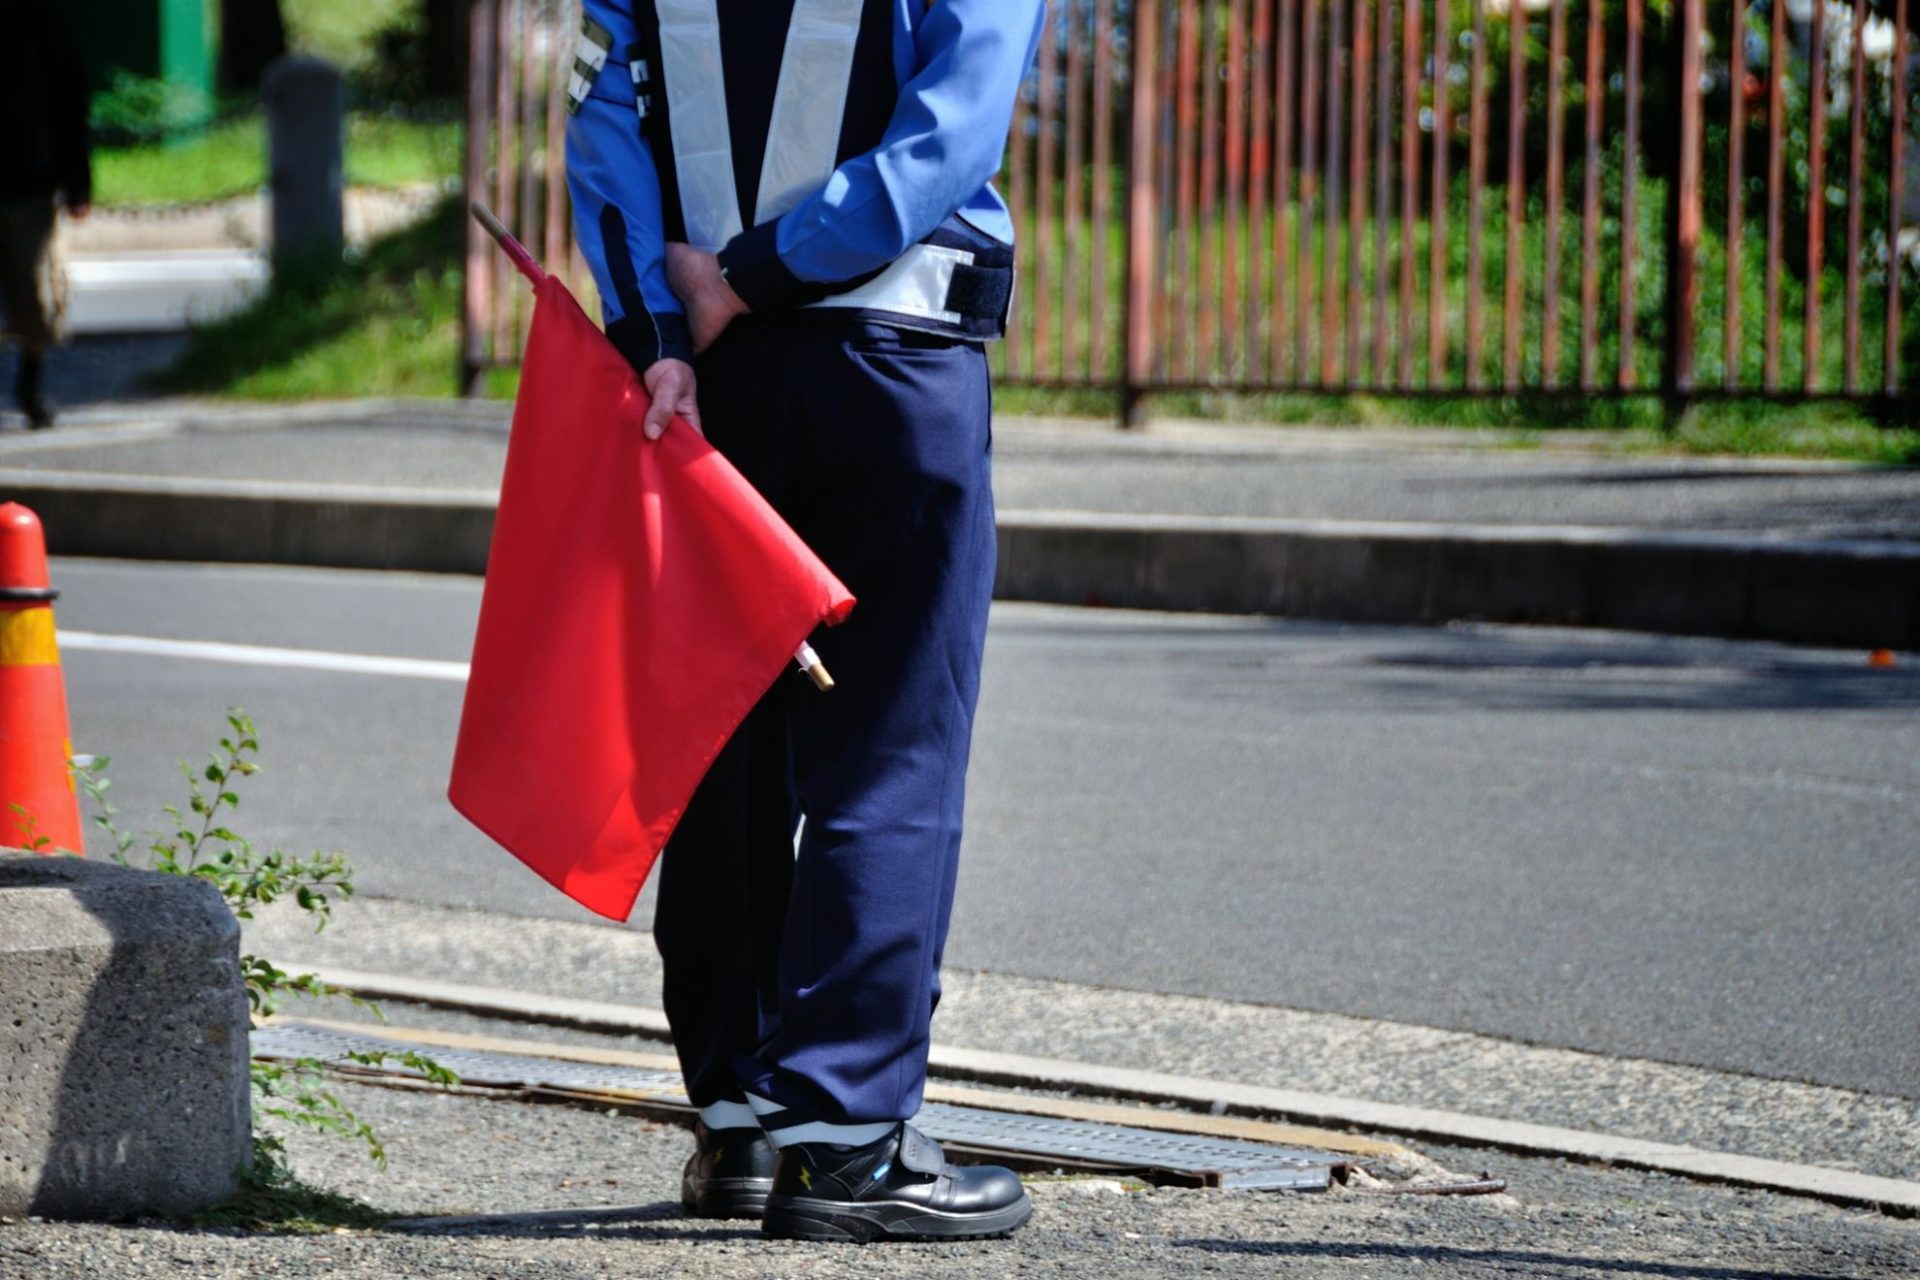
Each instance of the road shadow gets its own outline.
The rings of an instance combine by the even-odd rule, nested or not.
[[[1443,1274],[1465,1266],[1476,1265],[1506,1273],[1525,1275],[1549,1274],[1563,1277],[1598,1276],[1651,1277],[1660,1280],[1850,1280],[1842,1273],[1795,1270],[1765,1270],[1715,1264],[1693,1264],[1590,1257],[1541,1250],[1461,1248],[1456,1246],[1334,1241],[1258,1242],[1198,1238],[1171,1242],[1176,1246],[1212,1253],[1253,1255],[1275,1259],[1416,1262],[1447,1269]]]
[[[1650,648],[1598,652],[1587,646],[1567,648],[1493,644],[1444,652],[1401,651],[1370,654],[1363,664],[1379,677],[1375,688],[1404,709],[1514,711],[1809,712],[1855,711],[1900,712],[1920,710],[1920,668],[1869,666],[1864,654],[1854,666],[1758,657],[1738,663],[1703,662],[1697,657]]]
[[[595,1238],[640,1241],[697,1240],[714,1241],[760,1239],[757,1226],[719,1222],[693,1223],[680,1203],[664,1201],[649,1204],[540,1210],[494,1214],[433,1216],[398,1219],[384,1225],[383,1232],[405,1235],[531,1239],[592,1234]]]
[[[1394,625],[1255,616],[1172,620],[1168,615],[1117,610],[1070,616],[1065,609],[1042,605],[1032,613],[1002,611],[987,645],[990,668],[1014,645],[1115,647],[1094,660],[1137,678],[1161,674],[1194,696],[1246,706],[1423,711],[1905,712],[1920,709],[1920,663],[1904,654],[1891,666],[1870,666],[1868,652],[1796,647],[1777,642],[1508,624]]]
[[[1904,713],[1920,710],[1920,663],[1897,655],[1892,666],[1871,666],[1868,653],[1802,650],[1760,642],[1737,644],[1693,638],[1514,630],[1500,633],[1429,630],[1409,640],[1409,629],[1366,628],[1344,637],[1297,633],[1291,637],[1218,634],[1219,644],[1196,644],[1184,636],[1168,669],[1178,688],[1196,697],[1248,707],[1411,713],[1495,712]]]
[[[1861,480],[1878,481],[1904,477],[1910,484],[1917,468],[1907,464],[1862,462],[1838,468],[1817,460],[1797,467],[1789,459],[1754,467],[1695,460],[1677,462],[1671,466],[1610,464],[1575,468],[1544,468],[1507,472],[1486,471],[1457,476],[1411,479],[1406,488],[1427,491],[1548,487],[1620,487],[1768,482],[1782,484],[1823,478],[1850,483]]]
[[[56,413],[95,405],[153,399],[156,393],[148,386],[150,379],[171,366],[186,348],[188,338],[183,332],[139,335],[104,335],[79,337],[48,352],[44,373],[46,397]],[[0,433],[24,432],[25,421],[11,397],[18,366],[18,351],[11,346],[0,347]]]

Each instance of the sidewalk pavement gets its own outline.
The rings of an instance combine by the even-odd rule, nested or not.
[[[396,1215],[483,1214],[467,1223],[345,1227],[299,1235],[145,1222],[119,1225],[27,1222],[0,1227],[0,1276],[55,1280],[127,1280],[170,1275],[388,1280],[396,1276],[545,1280],[597,1277],[895,1277],[940,1280],[996,1275],[1082,1277],[1416,1277],[1707,1280],[1904,1280],[1920,1262],[1914,1223],[1650,1175],[1458,1153],[1517,1185],[1516,1194],[1457,1198],[1353,1187],[1318,1195],[1153,1188],[1106,1178],[1033,1178],[1034,1220],[1009,1240],[959,1244],[819,1245],[764,1240],[754,1224],[688,1219],[678,1205],[678,1177],[689,1139],[679,1127],[598,1110],[340,1084],[336,1090],[387,1142],[391,1166],[379,1172],[347,1142],[288,1132],[291,1161],[306,1180]]]
[[[996,483],[1001,513],[1001,598],[1402,623],[1469,619],[1589,625],[1877,648],[1920,649],[1920,470],[1847,464],[1617,456],[1570,447],[1512,448],[1513,436],[1457,431],[1327,430],[1169,423],[1135,435],[1084,422],[1006,418],[995,421]],[[220,407],[182,403],[86,409],[50,435],[0,434],[0,489],[41,511],[55,553],[273,562],[465,572],[483,569],[509,409],[501,404],[443,401],[363,401],[289,406]]]
[[[264,252],[270,239],[271,195],[265,187],[257,192],[211,201],[172,205],[95,206],[84,221],[62,218],[61,249],[72,259],[95,259],[120,254],[143,255],[181,251],[234,250]],[[344,228],[349,245],[357,247],[418,220],[448,193],[437,183],[416,183],[396,188],[348,187],[343,194]]]
[[[98,207],[84,221],[62,220],[57,256],[66,271],[69,296],[66,329],[76,337],[181,334],[191,325],[227,315],[256,298],[267,285],[271,200],[265,189],[256,193],[196,204]],[[437,184],[421,183],[397,189],[349,188],[343,196],[343,223],[348,245],[357,249],[426,215],[446,194]],[[56,357],[56,374],[67,360]]]
[[[1920,1222],[1791,1197],[1625,1169],[1420,1143],[1413,1154],[1367,1161],[1379,1175],[1316,1194],[1154,1188],[1105,1176],[1032,1176],[1035,1221],[1008,1241],[945,1245],[817,1246],[764,1241],[751,1224],[689,1220],[678,1207],[678,1173],[689,1147],[684,1130],[640,1115],[471,1093],[449,1094],[336,1082],[335,1091],[385,1139],[391,1166],[377,1171],[354,1144],[282,1128],[300,1178],[408,1220],[296,1235],[163,1224],[0,1224],[0,1277],[107,1280],[174,1274],[385,1279],[391,1276],[572,1278],[593,1276],[976,1277],[989,1274],[1121,1277],[1274,1276],[1657,1278],[1661,1280],[1891,1280],[1920,1272]],[[658,988],[647,936],[606,925],[543,921],[369,899],[344,908],[336,925],[316,937],[299,912],[274,911],[248,925],[247,947],[276,955],[293,945],[425,978],[543,980],[585,994],[635,996]],[[1357,1056],[1381,1065],[1393,1024],[1374,1024],[1346,1051],[1323,1035],[1341,1019],[1323,1016],[1268,1047],[1257,1020],[1302,1015],[1216,1001],[1184,1031],[1171,998],[1053,984],[1042,1000],[1009,1001],[1001,978],[959,974],[935,1033],[973,1043],[1047,1034],[1056,1052],[1076,1052],[1101,1035],[1125,1040],[1145,1055],[1175,1051],[1191,1034],[1243,1058],[1239,1067],[1193,1062],[1209,1074],[1289,1073],[1292,1041],[1314,1040],[1301,1066],[1337,1075]],[[543,1025],[515,1025],[388,1000],[389,1035],[419,1029],[543,1039],[556,1047],[661,1051],[660,1042]],[[1631,1065],[1564,1054],[1575,1075],[1560,1078],[1559,1105],[1604,1106],[1636,1096],[1622,1112],[1649,1124],[1674,1097]],[[1814,1113],[1779,1090],[1799,1087],[1728,1077],[1731,1087],[1775,1090],[1763,1129],[1790,1132]],[[1507,1194],[1466,1197],[1406,1194],[1413,1184],[1485,1174],[1509,1183]],[[1734,1123],[1743,1104],[1692,1092],[1684,1101],[1696,1124]],[[1386,1073],[1405,1083],[1457,1075],[1416,1052]],[[363,1011],[305,1004],[295,1014],[367,1019]],[[1545,1093],[1507,1075],[1518,1106]]]

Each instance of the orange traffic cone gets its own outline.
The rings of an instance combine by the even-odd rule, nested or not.
[[[63,679],[59,662],[51,603],[57,594],[50,585],[42,526],[36,514],[18,503],[0,504],[0,846],[80,853],[84,849],[77,797],[69,766],[71,749]]]

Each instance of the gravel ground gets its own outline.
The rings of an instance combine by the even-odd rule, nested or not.
[[[640,1276],[978,1277],[983,1274],[1161,1276],[1659,1277],[1665,1280],[1906,1279],[1920,1271],[1920,1223],[1849,1212],[1813,1203],[1647,1175],[1462,1153],[1444,1153],[1455,1167],[1485,1168],[1512,1183],[1510,1195],[1469,1198],[1409,1197],[1350,1190],[1299,1196],[1134,1188],[1106,1179],[1034,1181],[1034,1223],[1008,1241],[939,1246],[819,1246],[763,1241],[749,1225],[686,1220],[677,1206],[677,1175],[688,1141],[679,1129],[589,1110],[343,1085],[340,1092],[386,1137],[392,1165],[381,1173],[345,1142],[291,1134],[292,1161],[308,1180],[402,1215],[633,1206],[624,1215],[481,1223],[455,1232],[359,1230],[309,1236],[190,1229],[155,1223],[117,1225],[26,1222],[0,1227],[0,1277],[40,1280],[111,1280],[178,1273],[204,1277],[561,1277]]]
[[[1556,1049],[1399,1023],[1197,997],[1158,994],[948,970],[934,1031],[941,1043],[1447,1109],[1905,1178],[1920,1170],[1920,1104],[1910,1099]],[[247,925],[246,946],[283,959],[652,1006],[659,1005],[660,968],[650,935],[633,929],[448,909],[384,899],[360,899],[344,906],[334,924],[318,935],[295,912],[274,912]],[[392,1007],[395,1024],[423,1023],[415,1010]]]

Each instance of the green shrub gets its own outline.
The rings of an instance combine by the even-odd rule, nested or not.
[[[238,920],[252,919],[256,909],[289,898],[313,918],[316,932],[330,920],[334,900],[353,896],[352,866],[343,854],[317,852],[301,858],[274,848],[262,850],[228,824],[241,803],[240,786],[260,771],[258,734],[253,721],[237,708],[227,718],[228,731],[203,766],[179,765],[188,789],[186,808],[164,806],[170,829],[152,835],[142,852],[146,870],[204,880],[214,885]],[[254,1059],[250,1065],[255,1113],[364,1143],[372,1160],[384,1167],[387,1153],[377,1133],[325,1086],[322,1062],[307,1058],[288,1062]],[[240,968],[254,1021],[272,1015],[287,996],[347,998],[381,1017],[378,1008],[308,974],[289,974],[262,956],[242,954]],[[95,807],[94,821],[110,842],[114,859],[133,866],[138,838],[116,825],[117,809],[110,800],[109,758],[98,757],[74,765],[78,780]],[[296,1184],[285,1164],[284,1140],[254,1128],[254,1163],[247,1180],[250,1192],[284,1192]],[[352,1053],[347,1056],[360,1065],[377,1066],[392,1062],[419,1071],[433,1084],[457,1085],[454,1074],[422,1054],[408,1053]]]

